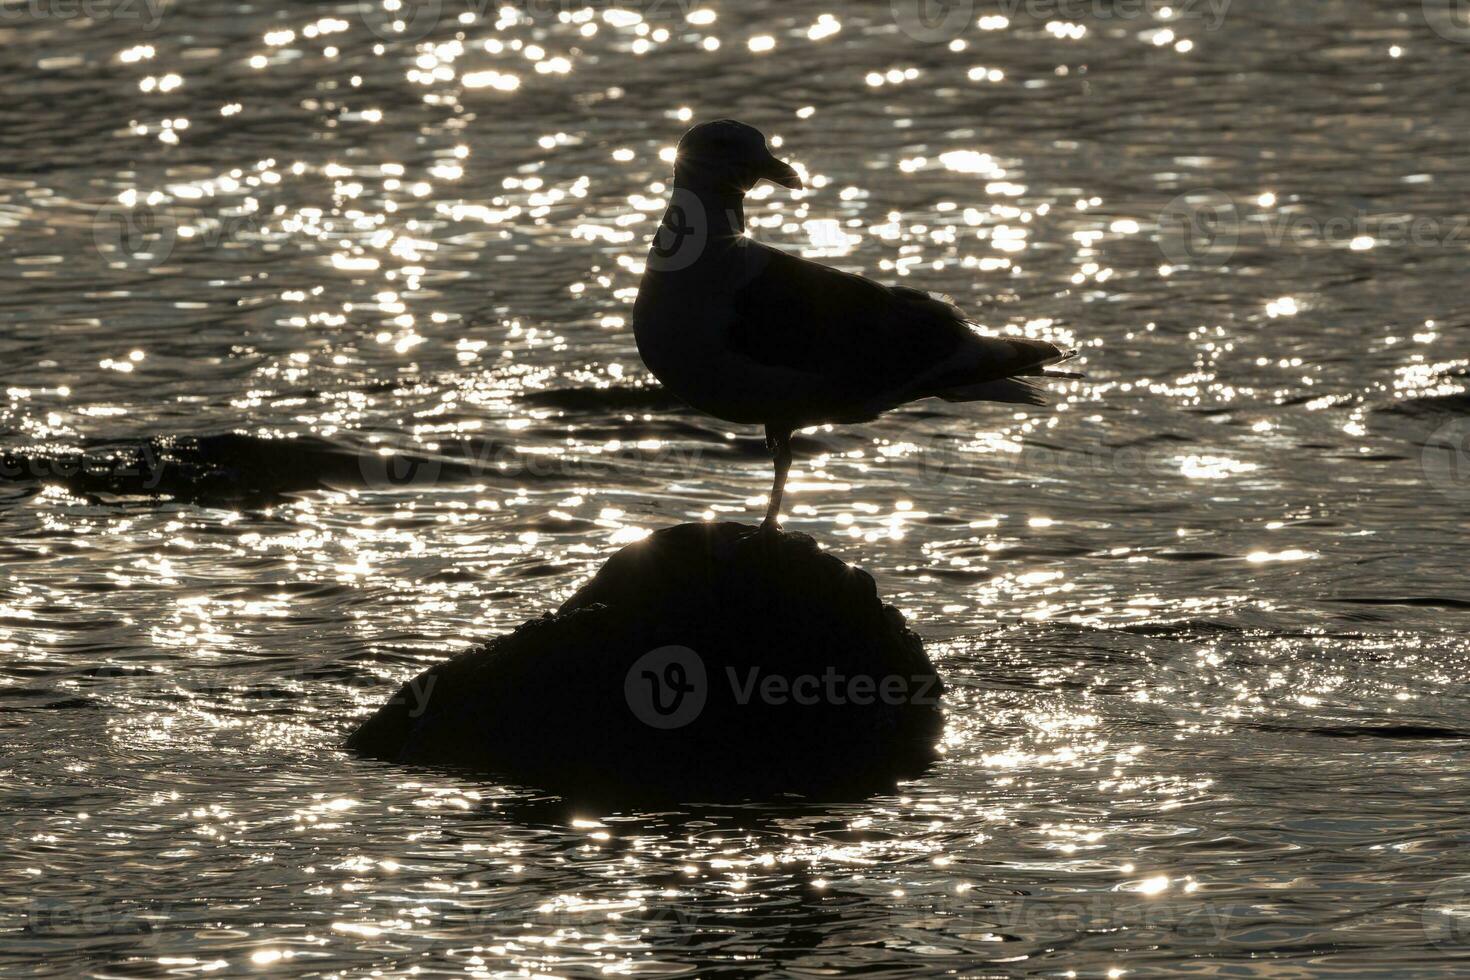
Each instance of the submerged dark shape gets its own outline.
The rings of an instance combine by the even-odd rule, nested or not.
[[[91,439],[74,446],[38,446],[0,449],[0,482],[58,484],[77,495],[151,496],[210,503],[234,502],[320,488],[335,475],[359,469],[355,455],[318,437],[275,439],[235,431],[205,434],[160,436],[137,439]]]
[[[452,765],[491,772],[564,794],[585,797],[712,802],[792,793],[821,798],[881,790],[921,773],[931,759],[943,723],[938,703],[942,685],[919,640],[897,610],[880,602],[872,577],[822,550],[805,534],[760,534],[752,526],[722,523],[672,526],[618,552],[563,607],[477,649],[436,665],[406,685],[348,738],[347,747],[365,755],[400,762]]]

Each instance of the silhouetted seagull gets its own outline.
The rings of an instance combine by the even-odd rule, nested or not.
[[[695,125],[676,148],[673,194],[651,249],[633,313],[636,342],[643,361],[666,388],[693,407],[730,422],[763,424],[775,464],[775,477],[762,530],[775,532],[796,429],[820,424],[864,422],[907,402],[934,396],[953,402],[983,401],[1044,405],[1041,389],[1027,377],[1077,377],[1071,374],[1046,374],[1042,369],[1076,354],[1045,341],[980,335],[957,306],[910,287],[884,285],[768,247],[744,235],[743,197],[762,178],[796,190],[803,186],[797,171],[771,154],[762,132],[732,119]]]

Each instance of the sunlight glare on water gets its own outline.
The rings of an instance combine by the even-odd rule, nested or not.
[[[11,99],[0,105],[0,358],[6,366],[0,554],[2,970],[108,975],[458,973],[488,976],[878,971],[886,975],[1436,974],[1466,951],[1466,608],[1465,238],[1464,39],[1419,5],[988,5],[942,37],[895,16],[902,4],[747,3],[247,6],[212,0],[71,18],[42,3],[0,19]],[[770,479],[759,431],[697,415],[654,388],[632,343],[631,305],[669,189],[673,146],[691,123],[730,114],[762,128],[807,188],[757,187],[747,202],[749,235],[838,267],[951,296],[987,330],[1080,346],[1086,379],[1053,384],[1049,408],[917,403],[873,423],[800,433],[785,522],[865,569],[914,623],[950,685],[942,761],[894,795],[850,802],[586,813],[520,785],[357,760],[338,748],[353,724],[423,668],[556,607],[616,549],[680,520],[756,520]]]

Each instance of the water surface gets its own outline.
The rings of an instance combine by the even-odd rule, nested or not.
[[[7,6],[0,30],[0,361],[8,370],[0,421],[9,479],[0,483],[0,970],[21,974],[560,975],[1180,976],[1447,975],[1466,957],[1470,930],[1465,514],[1470,495],[1465,353],[1470,33],[1434,4],[979,4],[957,29],[919,30],[881,3],[442,4],[433,12],[336,5]],[[670,148],[691,121],[727,115],[761,126],[810,178],[807,192],[761,187],[748,208],[752,235],[850,270],[951,295],[988,329],[1080,345],[1087,380],[1058,386],[1050,409],[919,403],[870,424],[800,436],[786,523],[868,570],[915,624],[951,686],[943,760],[897,794],[843,804],[574,813],[530,787],[356,760],[338,750],[343,734],[410,675],[555,606],[619,546],[680,520],[759,518],[770,474],[758,432],[693,414],[647,386],[628,322],[646,248],[667,194]]]

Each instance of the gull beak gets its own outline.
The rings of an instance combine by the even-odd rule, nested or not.
[[[787,164],[772,156],[762,176],[784,187],[792,189],[803,189],[804,185],[797,171]]]

